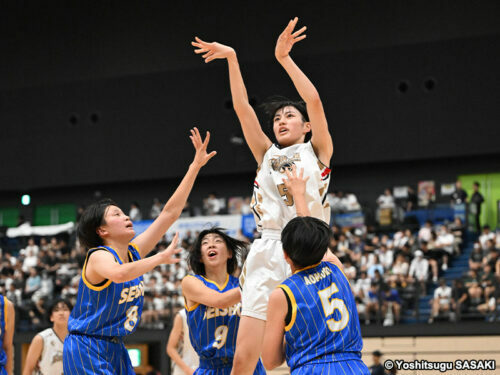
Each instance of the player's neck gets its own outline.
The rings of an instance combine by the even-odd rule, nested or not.
[[[54,324],[53,327],[53,329],[57,336],[64,342],[64,340],[68,334],[68,327],[66,323],[66,325],[62,325]]]
[[[111,248],[115,250],[120,257],[123,262],[127,263],[128,261],[128,242],[119,241],[110,239],[106,241],[105,246],[111,247]]]
[[[222,265],[217,267],[211,268],[210,269],[206,268],[206,273],[205,277],[209,280],[210,280],[216,283],[220,286],[221,286],[226,282],[228,274],[227,273],[227,266],[228,265],[224,264]]]

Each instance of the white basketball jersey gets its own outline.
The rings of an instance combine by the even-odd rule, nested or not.
[[[261,165],[257,171],[257,175],[255,181],[251,207],[253,211],[258,230],[269,229],[281,230],[292,218],[296,217],[296,210],[292,195],[287,191],[282,179],[287,177],[285,170],[295,164],[299,173],[302,167],[304,171],[304,177],[309,176],[306,187],[306,201],[312,216],[330,223],[330,208],[326,199],[330,178],[330,169],[321,163],[315,154],[311,142],[297,144],[283,148],[279,148],[274,144],[266,151]]]
[[[36,372],[37,375],[63,375],[63,343],[52,328],[49,328],[39,333],[43,340],[43,348],[39,363],[39,371]]]
[[[199,365],[199,358],[197,354],[191,344],[189,334],[189,329],[187,323],[187,318],[185,309],[179,310],[179,315],[181,316],[183,325],[183,340],[182,349],[180,355],[183,360],[187,365],[193,369],[197,369]],[[173,375],[184,375],[184,373],[173,361]]]

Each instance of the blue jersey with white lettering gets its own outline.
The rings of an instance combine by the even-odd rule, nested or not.
[[[215,367],[227,365],[231,365],[234,356],[241,309],[241,302],[227,308],[221,309],[198,304],[194,305],[189,309],[186,305],[187,315],[187,321],[191,343],[200,358],[200,367],[202,367],[204,362],[210,362]],[[223,293],[239,286],[239,280],[229,274],[224,285],[220,286],[218,284],[199,275],[189,276],[190,277],[195,277],[200,280],[209,288],[221,293]]]
[[[2,372],[7,362],[7,356],[3,347],[5,334],[7,315],[7,304],[4,296],[0,294],[0,375]]]
[[[288,366],[293,370],[298,367],[305,365],[327,363],[349,360],[360,360],[363,343],[355,301],[349,282],[341,270],[334,264],[326,262],[319,263],[296,272],[279,286],[287,295],[291,303],[291,319],[285,328],[286,346],[286,358]]]
[[[119,264],[124,263],[114,249],[105,246],[89,250],[83,267],[76,303],[71,313],[68,324],[68,329],[70,333],[82,334],[92,336],[115,337],[125,336],[134,332],[138,325],[142,312],[144,296],[144,284],[142,276],[122,283],[115,283],[110,280],[105,280],[98,285],[91,284],[85,277],[85,272],[88,260],[91,254],[98,250],[105,250],[111,253]],[[141,259],[135,244],[130,243],[128,249],[129,262],[136,261]]]

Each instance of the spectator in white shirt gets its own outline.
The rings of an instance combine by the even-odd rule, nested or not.
[[[394,209],[395,207],[395,202],[390,189],[385,189],[385,190],[384,194],[379,196],[377,199],[377,203],[381,209],[386,208],[390,209]]]
[[[489,225],[485,225],[484,224],[482,233],[479,238],[479,241],[483,250],[486,250],[487,248],[487,244],[488,240],[495,240],[496,238],[495,233],[491,232]]]
[[[415,256],[410,265],[408,281],[411,283],[419,283],[420,289],[424,295],[425,294],[426,288],[426,283],[428,276],[429,265],[428,260],[423,257],[423,253],[421,250],[417,250],[414,254]]]
[[[442,270],[448,270],[448,265],[449,257],[453,255],[454,251],[454,241],[455,239],[452,233],[449,233],[448,228],[444,225],[442,225],[438,236],[434,245],[434,248],[444,250],[445,254],[443,254],[443,259]]]
[[[129,216],[131,221],[138,221],[142,220],[142,214],[140,210],[140,208],[137,202],[133,202],[131,205],[131,210],[130,208]]]
[[[442,312],[446,312],[450,311],[452,288],[446,285],[446,281],[443,277],[439,281],[439,286],[434,292],[434,298],[429,302],[432,304],[432,308],[431,315],[429,319],[428,323],[433,323],[435,318]]]
[[[34,256],[37,256],[39,252],[39,246],[35,244],[34,238],[29,238],[28,243],[28,244],[25,249],[27,254],[30,250]]]
[[[425,241],[427,243],[431,241],[432,237],[432,222],[429,220],[425,222],[424,226],[420,228],[418,235],[419,242]]]
[[[33,255],[33,250],[27,248],[26,255],[23,262],[22,269],[23,272],[26,273],[30,272],[30,268],[31,268],[35,267],[38,263],[38,258],[34,253]]]

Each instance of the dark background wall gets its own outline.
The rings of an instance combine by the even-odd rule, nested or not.
[[[71,200],[84,201],[92,198],[96,190],[126,201],[170,194],[193,156],[187,130],[194,125],[213,133],[212,147],[220,153],[203,171],[193,198],[212,190],[229,195],[249,194],[255,164],[247,147],[231,144],[230,137],[242,135],[231,107],[226,67],[222,60],[205,65],[188,44],[194,35],[227,43],[237,49],[250,96],[257,104],[274,94],[298,97],[288,77],[273,58],[274,41],[288,20],[297,14],[308,28],[308,38],[293,49],[293,57],[320,90],[335,143],[333,188],[377,194],[386,185],[410,183],[426,178],[449,182],[462,173],[478,173],[498,170],[500,125],[500,5],[495,1],[393,1],[314,1],[292,6],[290,2],[209,3],[205,4],[155,1],[118,3],[7,2],[1,14],[0,116],[1,204],[8,204],[22,192],[30,192],[41,201]]]

